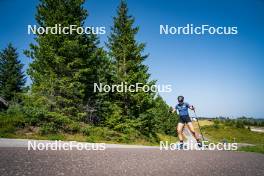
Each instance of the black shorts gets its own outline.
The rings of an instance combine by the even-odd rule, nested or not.
[[[190,115],[186,115],[184,116],[180,116],[179,119],[179,123],[183,123],[183,124],[187,123],[192,122],[190,117],[188,116]]]

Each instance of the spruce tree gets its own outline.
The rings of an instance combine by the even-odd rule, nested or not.
[[[25,84],[26,80],[25,76],[22,70],[23,66],[18,58],[18,54],[16,50],[12,45],[13,44],[9,44],[0,54],[0,97],[4,98],[7,102],[13,100],[17,93],[23,92],[22,91]]]
[[[126,2],[122,0],[118,8],[117,12],[117,16],[113,18],[114,23],[111,29],[111,33],[108,39],[107,46],[109,50],[109,54],[115,66],[115,73],[114,83],[117,84],[125,83],[128,85],[136,85],[136,83],[140,83],[143,85],[153,85],[154,81],[149,80],[150,75],[148,72],[148,67],[142,63],[147,57],[148,55],[143,54],[145,46],[145,44],[136,41],[136,35],[139,31],[139,27],[134,27],[134,18],[128,14],[128,8]],[[155,93],[151,92],[146,92],[141,91],[137,92],[129,92],[115,93],[113,96],[115,103],[120,107],[122,111],[121,116],[123,116],[119,120],[120,123],[139,124],[135,127],[143,132],[151,132],[153,129],[153,118],[149,116],[151,112],[150,113],[150,109],[154,107],[154,97]],[[112,118],[111,121],[115,121]]]
[[[98,110],[92,110],[99,107],[95,104],[102,101],[97,99],[99,95],[93,92],[93,83],[103,79],[102,70],[107,71],[107,68],[103,68],[107,65],[107,59],[103,50],[97,47],[99,41],[95,35],[91,34],[79,34],[75,32],[71,34],[37,34],[35,39],[37,43],[36,45],[31,44],[31,50],[26,52],[27,55],[33,58],[33,60],[28,71],[33,83],[32,88],[32,92],[41,96],[46,100],[46,105],[49,111],[58,113],[69,117],[76,121],[90,119],[92,111],[98,112]],[[60,24],[62,28],[67,27],[71,25],[75,25],[82,28],[88,12],[83,7],[84,1],[80,0],[42,0],[37,8],[36,20],[39,26],[46,27],[52,27]]]

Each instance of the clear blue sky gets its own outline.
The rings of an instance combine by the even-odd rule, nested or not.
[[[244,115],[259,118],[264,118],[263,92],[264,88],[264,57],[264,1],[260,0],[227,0],[217,1],[203,0],[199,1],[195,0],[180,1],[174,0],[156,0],[152,1],[146,0],[128,0],[129,11],[136,19],[136,25],[140,25],[140,30],[137,37],[139,41],[145,42],[147,45],[145,52],[151,54],[146,62],[149,67],[149,71],[152,75],[152,79],[157,79],[159,84],[173,84],[173,91],[170,93],[163,93],[161,94],[169,105],[175,106],[178,95],[184,95],[187,102],[196,106],[198,115],[203,116],[228,116],[235,117]],[[30,0],[26,1],[16,0],[11,1],[5,0],[0,0],[0,19],[1,23],[0,32],[0,48],[2,49],[6,46],[8,42],[12,42],[19,52],[21,61],[25,64],[25,70],[31,61],[22,54],[23,50],[28,48],[29,43],[34,41],[32,35],[27,35],[27,24],[36,24],[34,18],[36,10],[37,0]],[[218,26],[237,26],[239,30],[239,35],[225,36],[210,35],[202,36],[187,36],[189,35],[175,36],[171,35],[165,36],[159,34],[159,24],[167,24],[177,26],[189,24],[188,23],[197,25],[206,24]],[[112,18],[115,14],[119,0],[88,0],[85,5],[90,14],[86,21],[86,25],[103,26],[107,26],[107,34],[109,34],[109,27],[112,23]],[[100,39],[102,43],[106,40],[106,35],[101,35]]]

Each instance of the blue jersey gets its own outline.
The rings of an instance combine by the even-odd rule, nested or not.
[[[178,110],[180,116],[189,116],[188,109],[190,106],[189,104],[184,102],[185,103],[179,104],[177,104],[175,108],[177,110]]]

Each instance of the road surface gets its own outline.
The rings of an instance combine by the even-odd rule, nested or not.
[[[116,176],[133,175],[137,176],[139,175],[168,176],[172,175],[183,176],[191,175],[198,176],[221,175],[226,176],[230,175],[234,176],[239,175],[248,175],[253,176],[257,175],[262,176],[264,175],[264,155],[262,154],[239,152],[217,151],[161,151],[157,148],[146,148],[138,146],[128,147],[124,147],[117,145],[107,148],[102,151],[88,151],[84,150],[60,151],[54,151],[50,150],[46,151],[29,151],[21,145],[20,147],[9,147],[0,141],[0,171],[0,175],[4,176],[8,175],[12,176],[19,175],[74,175],[103,176],[112,175]]]

